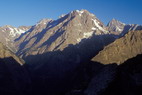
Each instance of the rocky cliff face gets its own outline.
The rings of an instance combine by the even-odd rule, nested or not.
[[[70,45],[76,45],[82,43],[85,39],[89,39],[96,36],[96,40],[105,46],[106,45],[117,39],[124,36],[128,31],[137,30],[141,30],[142,28],[142,26],[138,25],[130,24],[131,25],[126,24],[114,19],[107,24],[109,25],[106,26],[93,14],[87,11],[88,10],[84,10],[78,11],[80,10],[76,10],[64,15],[62,15],[59,19],[55,20],[49,19],[44,19],[40,21],[35,25],[27,32],[25,33],[15,40],[16,47],[18,47],[18,51],[17,54],[22,57],[24,58],[28,56],[33,55],[41,54],[53,51],[61,50],[62,51]],[[94,44],[95,46],[95,41]],[[101,47],[100,50],[102,49]],[[105,34],[105,38],[104,36]],[[106,36],[107,34],[107,38]]]
[[[64,50],[64,48],[68,47],[70,44],[75,45],[81,42],[82,42],[83,39],[87,39],[93,36],[94,35],[102,35],[109,34],[109,33],[107,29],[101,21],[97,19],[95,15],[92,14],[86,10],[80,10],[82,11],[77,10],[75,11],[73,11],[68,14],[63,16],[57,20],[51,20],[45,19],[43,20],[39,23],[32,27],[32,29],[20,38],[19,37],[16,41],[18,48],[19,46],[19,50],[18,54],[27,56],[30,55],[35,55],[40,54],[51,51]],[[103,41],[103,38],[102,39]]]
[[[99,62],[103,64],[108,64],[115,63],[120,64],[127,60],[127,59],[132,58],[139,54],[142,54],[142,31],[131,31],[129,32],[123,37],[117,40],[111,44],[107,46],[100,52],[99,53],[99,54],[95,56],[92,60],[95,61]]]

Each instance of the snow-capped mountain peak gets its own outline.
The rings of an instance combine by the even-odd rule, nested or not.
[[[26,32],[28,29],[24,29],[16,28],[12,26],[8,25],[6,25],[2,27],[1,26],[0,30],[4,32],[8,32],[6,33],[13,37],[21,35],[21,34]]]
[[[0,34],[1,38],[0,36],[0,42],[6,45],[7,45],[8,48],[14,52],[16,52],[16,48],[18,47],[15,47],[14,43],[13,45],[14,40],[20,36],[20,35],[24,33],[30,29],[30,27],[22,26],[21,26],[17,28],[9,25],[5,25],[5,26],[0,27]]]
[[[34,48],[36,52],[37,53],[41,54],[44,52],[60,50],[64,50],[70,44],[76,45],[80,43],[82,43],[86,40],[90,39],[95,35],[100,35],[98,36],[104,35],[109,33],[106,26],[94,15],[88,11],[86,10],[75,10],[73,11],[68,13],[68,14],[61,16],[62,17],[56,20],[44,19],[38,22],[39,23],[35,25],[32,30],[23,36],[22,40],[18,40],[17,39],[17,43],[23,43],[26,41],[26,43],[27,43],[23,49],[23,50],[24,51],[24,49],[31,49],[31,53],[33,53]],[[23,40],[24,38],[25,36],[27,40]],[[47,22],[49,24],[43,24]],[[21,54],[25,52],[23,52],[20,52]],[[35,41],[36,43],[36,44],[34,43]],[[103,37],[101,40],[102,41]],[[42,47],[44,48],[41,48]]]
[[[142,26],[135,24],[126,24],[119,21],[115,19],[113,19],[107,24],[109,25],[107,25],[110,32],[116,35],[123,36],[129,31],[140,30],[142,29],[141,26],[142,28]]]
[[[84,9],[80,10],[76,10],[69,12],[72,14],[76,14],[81,17],[82,17],[83,14],[85,14],[89,15],[93,17],[95,17],[95,15]]]
[[[123,23],[115,19],[113,19],[108,23],[107,27],[108,25],[109,31],[115,32],[119,34],[123,31],[126,24]]]
[[[118,24],[126,25],[126,24],[119,21],[113,18],[109,23],[108,25],[111,24],[119,25]]]

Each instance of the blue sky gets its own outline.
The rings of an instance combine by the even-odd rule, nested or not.
[[[57,19],[61,14],[65,14],[68,13],[73,10],[79,9],[86,9],[92,13],[94,13],[103,23],[107,24],[110,20],[114,18],[119,20],[125,23],[130,24],[142,24],[142,0],[0,0],[0,26],[7,25],[11,25],[17,27],[23,25],[33,25],[37,22],[43,18],[48,18]]]

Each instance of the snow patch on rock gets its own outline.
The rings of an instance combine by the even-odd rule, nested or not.
[[[88,38],[92,36],[93,35],[93,31],[89,32],[83,34],[83,38]]]
[[[98,30],[94,27],[92,27],[92,30]]]
[[[102,31],[107,31],[105,30],[100,26],[98,21],[96,19],[92,19],[95,25],[98,29]]]
[[[89,32],[83,33],[83,37],[77,39],[77,41],[78,43],[82,41],[81,40],[86,38],[86,39],[91,37],[93,35],[94,31]]]

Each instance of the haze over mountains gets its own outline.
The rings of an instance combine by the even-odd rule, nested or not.
[[[15,28],[11,26],[6,26],[0,27],[0,42],[3,44],[0,44],[1,48],[0,58],[3,60],[3,58],[11,57],[15,59],[16,63],[13,61],[7,61],[4,63],[11,62],[15,64],[25,64],[22,66],[17,66],[23,71],[18,74],[23,73],[25,74],[28,81],[22,81],[31,89],[21,88],[24,90],[17,90],[21,93],[20,95],[34,94],[35,95],[46,95],[44,94],[53,95],[113,95],[117,93],[113,92],[113,94],[110,90],[117,86],[115,81],[119,81],[122,84],[125,79],[121,73],[125,67],[128,69],[135,64],[129,66],[127,60],[132,59],[137,59],[137,54],[139,59],[142,53],[142,26],[135,24],[125,24],[117,20],[113,19],[106,26],[93,14],[86,10],[76,10],[64,15],[60,16],[60,18],[56,20],[48,19],[43,19],[33,26],[22,26],[18,28]],[[138,89],[141,89],[141,84],[137,83],[137,80],[133,80],[131,86],[132,87],[138,87]],[[127,91],[131,89],[127,88],[129,89],[124,90],[125,95],[129,95],[131,94]],[[17,92],[16,89],[14,93],[8,90],[8,94],[12,94]],[[122,95],[123,91],[116,91],[122,93],[116,95]],[[141,77],[137,76],[137,79],[141,80]],[[122,64],[122,66],[119,66],[115,64]],[[128,65],[128,67],[124,65],[124,67],[123,63]],[[132,69],[134,70],[140,67],[138,67]],[[118,80],[119,78],[123,78],[122,80]],[[20,76],[21,79],[25,76]],[[12,68],[13,72],[16,71]],[[22,86],[23,84],[16,86]],[[121,84],[118,88],[121,88]],[[134,93],[130,95],[135,95]],[[126,72],[130,73],[131,71]],[[116,76],[119,74],[119,77]],[[135,90],[132,92],[135,93]],[[3,61],[0,62],[3,63]],[[26,91],[26,93],[23,92]]]

